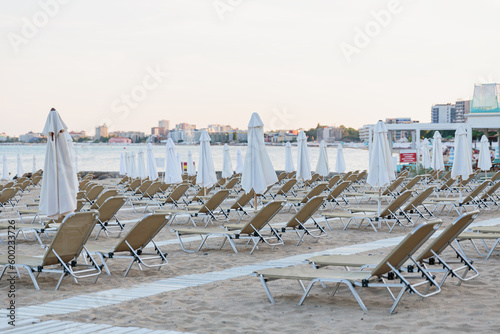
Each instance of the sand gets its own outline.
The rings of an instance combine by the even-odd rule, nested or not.
[[[480,277],[456,286],[457,279],[449,278],[438,295],[422,300],[407,294],[400,303],[395,314],[388,314],[392,301],[385,289],[358,289],[368,311],[362,311],[351,293],[343,286],[333,298],[329,294],[332,288],[315,287],[302,306],[296,306],[302,294],[298,282],[283,280],[270,282],[270,287],[277,304],[271,305],[258,278],[245,274],[196,286],[158,293],[112,305],[63,314],[43,315],[40,321],[55,320],[139,327],[150,329],[198,333],[219,333],[296,332],[339,333],[389,331],[406,331],[431,333],[475,331],[497,333],[500,329],[500,289],[498,289],[500,257],[494,256],[488,260],[478,260],[473,263],[480,272]],[[128,262],[119,258],[108,262],[112,275],[102,274],[95,285],[89,279],[75,283],[67,277],[58,291],[54,291],[58,276],[42,273],[38,280],[41,290],[37,292],[26,274],[16,281],[16,303],[18,308],[34,305],[46,305],[46,303],[113,289],[133,289],[145,284],[186,275],[216,272],[288,257],[405,235],[408,231],[398,227],[390,235],[384,227],[377,233],[368,227],[341,229],[340,223],[333,223],[333,230],[317,242],[308,241],[297,247],[294,233],[284,233],[285,245],[272,249],[264,244],[250,256],[250,247],[239,247],[240,253],[236,255],[228,245],[219,250],[206,250],[191,254],[183,252],[177,243],[161,246],[162,250],[167,251],[169,263],[159,271],[148,269],[141,271],[134,267],[128,277],[122,277]],[[32,235],[27,234],[28,240],[18,238],[17,254],[42,254],[42,250]],[[132,212],[129,205],[117,215],[122,220],[137,220],[143,215]],[[113,235],[108,238],[101,236],[95,242],[91,236],[90,245],[113,245],[118,239]],[[168,226],[157,236],[156,241],[175,240],[175,235]],[[0,299],[2,306],[8,303],[6,281],[0,280]],[[495,219],[499,216],[498,210],[485,211],[476,221]],[[439,215],[445,226],[456,218],[457,214],[453,212]],[[282,212],[272,220],[277,223],[286,221],[292,213]],[[23,197],[21,203],[32,201],[40,191],[36,189]],[[18,217],[15,212],[7,210],[0,215],[1,220]],[[388,247],[365,252],[371,254],[386,254]],[[99,182],[109,185],[117,184],[116,178]],[[0,253],[6,253],[6,244],[0,244]],[[475,255],[468,246],[468,254]]]

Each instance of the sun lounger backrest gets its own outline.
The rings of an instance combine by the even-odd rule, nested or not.
[[[230,208],[231,209],[239,209],[243,207],[250,202],[250,201],[254,196],[254,190],[252,189],[251,191],[240,196]]]
[[[420,182],[423,177],[422,175],[417,175],[412,179],[405,185],[404,185],[403,189],[405,190],[409,190],[413,188],[416,184]]]
[[[295,179],[290,179],[280,188],[282,189],[278,190],[277,195],[285,195],[288,191],[292,189],[292,187],[296,184],[297,180]]]
[[[230,189],[234,188],[234,185],[235,187],[237,183],[238,185],[239,179],[237,178],[231,178],[227,183],[225,186],[225,189]]]
[[[84,212],[72,213],[65,217],[56,234],[48,248],[47,248],[43,258],[42,266],[57,264],[59,261],[53,251],[57,253],[63,262],[69,262],[79,255],[82,250],[84,245],[93,229],[98,215],[96,211],[88,211]]]
[[[176,202],[185,194],[189,187],[189,184],[183,183],[181,183],[176,187],[168,197],[166,201],[168,203],[172,201],[174,201]]]
[[[451,179],[451,178],[447,180],[446,181],[441,187],[439,190],[445,190],[450,187],[455,183],[455,179]]]
[[[494,184],[482,195],[481,199],[487,199],[489,195],[490,196],[493,196],[496,191],[500,188],[500,182],[498,182]]]
[[[161,182],[157,181],[153,182],[152,182],[150,186],[149,186],[145,192],[145,194],[150,196],[154,196],[159,189]]]
[[[404,176],[403,177],[399,177],[392,182],[387,188],[386,190],[383,194],[385,195],[396,190],[401,184],[404,180],[405,179]]]
[[[285,179],[288,174],[287,172],[281,172],[278,176],[278,182],[280,182],[284,179]]]
[[[254,228],[259,231],[266,224],[280,211],[285,201],[272,201],[259,210],[243,227],[240,231],[240,234],[250,234],[254,233]]]
[[[136,189],[135,193],[137,194],[144,193],[149,187],[152,183],[152,181],[148,180],[146,181],[145,181]]]
[[[309,200],[287,223],[286,227],[295,227],[299,225],[299,222],[303,224],[306,223],[309,218],[314,215],[314,214],[322,204],[325,200],[325,196],[316,196]]]
[[[7,202],[14,197],[16,193],[17,193],[16,188],[4,188],[0,194],[0,203],[5,203]]]
[[[220,190],[211,197],[202,207],[199,212],[202,213],[206,213],[210,211],[214,211],[224,200],[229,194],[229,190],[223,189],[224,190]]]
[[[408,190],[402,193],[390,203],[389,204],[386,208],[381,211],[380,216],[383,217],[388,216],[394,213],[408,200],[412,193],[412,192]]]
[[[332,188],[340,179],[340,175],[334,175],[333,177],[329,179],[328,184],[328,188]]]
[[[350,184],[351,183],[347,181],[343,181],[334,188],[329,194],[327,198],[327,200],[331,201],[331,200],[335,199],[342,194],[342,193]]]
[[[127,241],[134,250],[138,249],[143,248],[153,239],[168,222],[167,216],[164,214],[147,214],[134,225],[121,239],[115,247],[114,252],[126,251],[130,251],[129,247],[125,241]]]
[[[404,206],[403,211],[407,211],[415,209],[417,207],[422,204],[422,202],[426,200],[433,192],[435,188],[436,187],[429,187],[410,200],[408,201],[407,205]]]
[[[304,199],[300,202],[305,203],[310,199],[321,194],[326,188],[328,184],[329,183],[323,182],[322,182],[318,184],[304,197]]]
[[[469,195],[464,198],[463,203],[466,203],[472,200],[480,194],[488,185],[489,181],[485,181],[479,185],[470,192]]]
[[[111,197],[106,200],[99,209],[99,219],[100,219],[102,223],[112,218],[117,212],[125,203],[126,202],[126,198],[122,196],[114,196],[116,197]]]
[[[500,170],[498,171],[492,176],[490,181],[493,182],[497,180],[500,176]]]
[[[377,266],[372,270],[371,275],[374,276],[381,276],[392,270],[386,263],[390,263],[394,268],[401,268],[404,264],[430,237],[437,229],[442,220],[433,220],[420,224],[411,231]]]
[[[95,185],[89,190],[87,194],[87,198],[91,201],[95,200],[103,190],[105,188],[101,185]]]
[[[476,211],[471,211],[460,216],[453,222],[444,229],[441,234],[434,239],[416,259],[418,261],[422,261],[426,259],[434,256],[433,252],[439,255],[449,244],[453,242],[455,238],[467,228],[475,219],[479,215],[479,210],[474,210]]]
[[[91,209],[98,209],[104,202],[106,200],[111,197],[116,196],[118,195],[118,191],[114,189],[109,189],[102,193],[93,204],[92,203]]]

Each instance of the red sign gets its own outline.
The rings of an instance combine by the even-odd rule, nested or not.
[[[400,163],[416,163],[417,161],[417,156],[416,152],[401,152],[400,155]]]

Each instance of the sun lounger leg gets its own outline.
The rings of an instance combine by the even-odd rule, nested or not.
[[[28,266],[23,266],[27,271],[34,285],[36,290],[40,290],[39,286],[38,285],[37,281],[34,275],[33,274],[32,269]]]
[[[270,290],[269,289],[266,281],[262,275],[259,275],[259,277],[263,285],[265,291],[271,303],[271,304],[275,304],[275,301],[271,294]]]

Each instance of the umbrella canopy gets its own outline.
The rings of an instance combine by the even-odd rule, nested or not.
[[[468,144],[467,136],[466,131],[463,125],[460,125],[455,134],[455,146],[454,155],[455,153],[451,174],[451,178],[456,178],[460,176],[464,179],[467,179],[472,173],[472,167],[471,150]]]
[[[120,175],[125,175],[127,173],[126,170],[125,154],[123,153],[121,153],[120,158],[120,166],[119,171]]]
[[[158,173],[155,156],[154,157],[153,147],[151,143],[147,143],[147,158],[146,156],[147,163],[147,169],[146,173],[147,177],[151,180],[156,180],[158,177]]]
[[[183,171],[183,166],[181,161],[180,154],[178,151],[176,155],[177,158],[177,162],[179,166],[181,173],[182,175]]]
[[[196,170],[193,162],[192,155],[191,151],[189,150],[188,149],[187,160],[187,173],[190,177],[191,176],[196,174]]]
[[[165,183],[174,184],[182,182],[182,178],[180,166],[177,159],[177,154],[173,140],[169,138],[166,144],[166,156]]]
[[[296,176],[297,180],[307,180],[311,179],[311,166],[309,157],[309,153],[307,145],[307,138],[304,131],[300,131],[297,138],[298,144],[297,167],[297,171]]]
[[[248,144],[242,175],[242,179],[241,184],[246,193],[250,192],[253,189],[256,194],[261,194],[266,191],[267,187],[277,182],[278,180],[275,171],[264,144],[263,122],[257,113],[253,113],[248,125]]]
[[[436,131],[433,136],[432,151],[431,168],[435,170],[441,171],[444,170],[443,150],[442,145],[441,136],[439,132],[440,131]]]
[[[126,175],[129,177],[131,177],[131,156],[128,152],[126,153],[125,154],[125,167]]]
[[[7,158],[5,154],[3,156],[3,167],[2,176],[2,180],[7,180],[9,179],[9,175],[7,162]]]
[[[387,137],[387,129],[385,125],[382,121],[378,121],[374,129],[374,137],[369,159],[369,168],[367,180],[367,183],[374,187],[382,187],[389,184],[395,177],[392,157]]]
[[[431,162],[430,151],[430,144],[427,138],[423,140],[422,145],[422,164],[425,169],[427,169],[431,167],[432,166]]]
[[[49,218],[56,219],[63,215],[69,214],[76,209],[77,203],[78,180],[74,164],[74,153],[72,149],[72,139],[67,131],[67,127],[60,117],[57,111],[53,108],[48,115],[46,123],[42,133],[47,136],[47,140],[42,182],[42,187],[40,193],[40,199],[39,208],[41,212],[46,214]]]
[[[24,168],[23,170],[21,159],[19,154],[17,154],[17,177],[21,177],[24,173]]]
[[[337,147],[337,154],[335,170],[338,173],[344,173],[346,170],[346,166],[343,151],[343,147],[340,143]]]
[[[223,151],[223,162],[222,175],[220,175],[224,178],[228,178],[232,176],[233,174],[231,159],[229,151],[229,146],[226,144],[224,144]]]
[[[290,173],[294,171],[295,169],[292,156],[292,148],[290,142],[287,142],[285,146],[285,172]]]
[[[71,142],[74,155],[74,160],[76,174],[77,173],[79,172],[78,163],[78,157],[77,153],[75,149],[74,142]]]
[[[481,170],[486,171],[490,170],[492,166],[490,152],[489,147],[489,143],[487,137],[483,135],[480,142],[480,151],[477,165]]]
[[[323,139],[320,143],[319,148],[320,152],[319,154],[319,158],[316,167],[315,172],[319,174],[320,176],[325,177],[330,173],[329,166],[327,151],[327,146],[324,140]]]
[[[136,163],[135,152],[132,152],[130,155],[130,177],[135,178],[139,177],[138,176],[137,167]]]
[[[195,182],[203,187],[210,187],[214,185],[217,181],[213,160],[210,147],[210,137],[207,131],[203,129],[200,139],[200,145],[199,158],[197,178]]]
[[[243,165],[244,167],[242,156],[241,150],[238,150],[237,153],[237,158],[235,171],[238,175],[239,174],[243,172]]]
[[[33,159],[32,174],[33,174],[37,171],[36,166],[36,157],[37,156],[33,155]]]
[[[138,166],[137,172],[139,178],[143,179],[147,177],[146,164],[145,166],[144,152],[141,148],[138,153],[137,160],[137,168]]]

